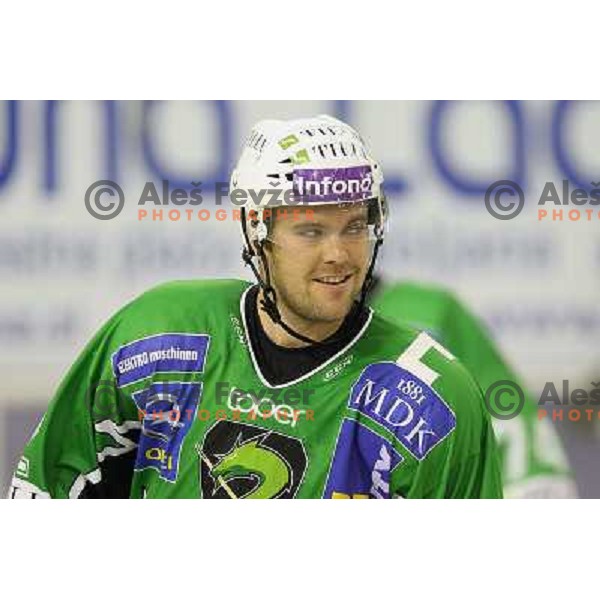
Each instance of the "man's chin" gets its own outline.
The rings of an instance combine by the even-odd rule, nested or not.
[[[318,305],[317,318],[321,321],[330,323],[341,322],[347,317],[352,307],[353,302],[351,300],[342,304],[338,304],[334,306],[329,306],[326,304],[322,304]]]

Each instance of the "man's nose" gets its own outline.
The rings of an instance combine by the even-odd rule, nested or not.
[[[331,234],[326,237],[323,247],[322,254],[324,262],[331,263],[339,263],[347,261],[349,256],[347,248],[338,234]]]

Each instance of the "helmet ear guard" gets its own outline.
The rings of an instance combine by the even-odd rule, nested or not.
[[[257,247],[261,247],[267,239],[269,231],[268,226],[264,219],[264,211],[260,209],[252,209],[247,212],[246,207],[241,207],[241,227],[244,240],[243,257],[245,262],[247,262],[246,257],[254,257],[259,255],[259,251],[257,251]]]
[[[256,231],[257,241],[262,244],[267,238],[268,234],[268,230],[267,226],[263,220],[259,220]]]

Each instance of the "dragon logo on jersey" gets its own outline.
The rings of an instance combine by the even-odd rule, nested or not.
[[[300,440],[257,426],[223,420],[217,422],[206,434],[203,444],[196,447],[199,457],[200,479],[203,498],[242,498],[247,499],[294,498],[306,470],[307,460],[304,444]]]

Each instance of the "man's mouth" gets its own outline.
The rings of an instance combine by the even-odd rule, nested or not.
[[[342,285],[348,281],[352,277],[352,273],[347,275],[325,276],[312,279],[316,282],[332,286]]]

